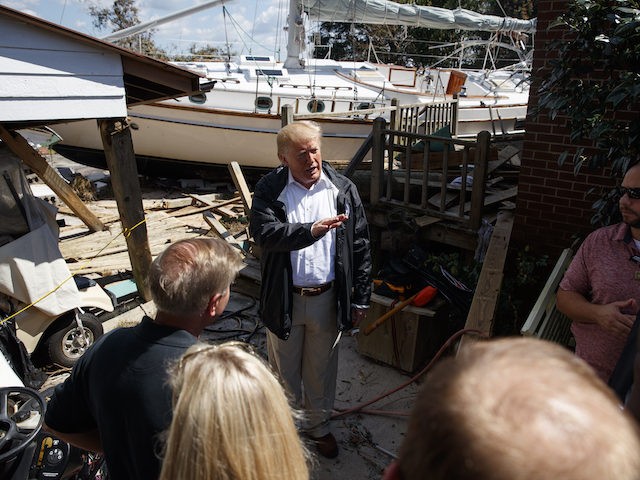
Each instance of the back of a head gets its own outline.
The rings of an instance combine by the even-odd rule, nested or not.
[[[442,360],[428,376],[413,411],[407,435],[400,450],[399,466],[404,480],[421,478],[459,480],[541,480],[545,479],[582,480],[613,478],[620,480],[640,479],[640,442],[636,425],[628,414],[621,409],[612,393],[588,365],[557,344],[535,339],[511,338],[475,343],[460,351],[457,357]]]
[[[203,312],[213,293],[223,293],[233,281],[242,266],[242,259],[237,250],[223,240],[210,238],[195,238],[174,242],[152,261],[148,277],[149,290],[158,310],[178,316]]]
[[[225,479],[264,480],[279,478],[298,480],[308,480],[307,455],[294,424],[294,413],[279,382],[262,359],[247,350],[248,346],[233,342],[220,345],[196,344],[189,349],[172,371],[172,383],[174,394],[174,407],[173,420],[167,436],[167,445],[161,480],[183,479],[188,480],[221,480]]]
[[[277,148],[278,154],[283,154],[284,152],[290,145],[300,143],[304,141],[313,140],[321,141],[322,133],[320,125],[312,121],[297,121],[287,125],[280,130],[277,136]]]

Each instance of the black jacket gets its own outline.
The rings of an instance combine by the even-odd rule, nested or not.
[[[293,296],[292,291],[292,269],[289,252],[307,247],[317,240],[311,235],[312,223],[288,223],[284,203],[278,198],[288,183],[288,167],[281,166],[264,176],[257,184],[253,196],[249,229],[252,237],[261,250],[261,269],[262,275],[260,314],[264,325],[280,338],[287,339],[290,333],[292,322],[291,316]],[[365,212],[356,187],[350,180],[339,174],[328,163],[322,162],[323,175],[339,189],[336,206],[338,214],[349,212],[349,217],[336,232],[335,285],[337,292],[337,309],[338,329],[343,330],[351,328],[351,304],[368,305],[371,293],[371,261],[369,235]]]

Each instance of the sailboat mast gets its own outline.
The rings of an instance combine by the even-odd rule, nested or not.
[[[287,47],[287,57],[284,64],[284,68],[301,68],[300,57],[304,40],[304,32],[302,15],[301,11],[298,7],[298,0],[289,0],[289,11],[287,21],[288,28]]]
[[[193,14],[215,6],[222,5],[233,0],[213,0],[185,9],[151,21],[145,22],[99,37],[100,39],[111,42],[119,40],[135,34],[144,32],[148,30],[164,24]]]

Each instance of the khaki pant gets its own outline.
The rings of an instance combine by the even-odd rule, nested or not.
[[[293,322],[290,336],[285,342],[267,330],[267,344],[269,360],[272,366],[280,376],[297,407],[305,409],[305,420],[303,428],[310,436],[321,437],[330,432],[329,420],[334,406],[338,361],[338,345],[332,349],[338,335],[336,319],[337,311],[335,287],[318,296],[301,296],[294,293],[292,318]]]

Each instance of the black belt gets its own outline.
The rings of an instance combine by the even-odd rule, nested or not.
[[[333,285],[333,281],[322,285],[311,287],[301,287],[293,286],[293,292],[301,296],[316,296],[326,292],[331,289]]]

